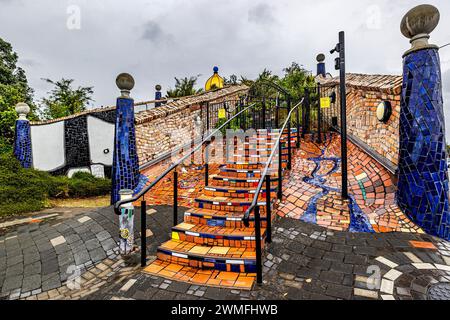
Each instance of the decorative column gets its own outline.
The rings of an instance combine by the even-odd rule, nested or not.
[[[21,102],[16,105],[15,109],[19,116],[18,120],[16,122],[15,133],[14,150],[14,154],[17,159],[20,163],[23,168],[32,168],[32,157],[31,134],[30,124],[27,116],[30,111],[30,107],[25,103]]]
[[[399,161],[397,201],[402,210],[427,233],[450,240],[449,231],[450,222],[449,209],[449,201],[448,168],[446,160],[445,124],[443,106],[440,61],[437,46],[428,43],[429,35],[438,24],[440,16],[438,9],[430,5],[420,5],[409,11],[402,20],[401,29],[404,36],[411,39],[412,48],[403,55],[403,81],[400,117],[400,156]]]
[[[162,95],[161,90],[162,89],[161,85],[156,85],[155,88],[156,92],[155,93],[155,100],[160,100],[162,99]],[[156,102],[155,105],[155,107],[159,107],[163,104],[160,102]]]
[[[112,184],[111,203],[113,204],[119,200],[119,190],[134,190],[138,185],[140,177],[139,169],[139,165],[136,147],[135,130],[134,101],[130,96],[130,92],[134,85],[134,80],[132,76],[126,73],[122,73],[116,78],[116,83],[121,92],[121,96],[117,100],[116,114],[115,135],[112,175]]]

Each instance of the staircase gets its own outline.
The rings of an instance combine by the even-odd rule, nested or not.
[[[220,167],[219,173],[210,177],[208,186],[205,187],[202,195],[195,199],[195,206],[184,213],[184,222],[172,228],[171,239],[157,248],[157,259],[143,270],[148,273],[173,280],[184,281],[192,284],[251,290],[256,277],[255,229],[254,218],[250,217],[250,227],[244,227],[243,217],[246,210],[250,207],[263,171],[272,152],[272,148],[279,136],[279,131],[269,132],[259,130],[255,136],[248,138],[242,146],[234,145],[233,154],[229,155],[227,163]],[[258,203],[261,207],[261,226],[262,248],[265,242],[267,221],[266,210],[266,195],[265,190],[258,195]],[[272,209],[276,204],[277,184],[277,169],[274,169],[271,176],[271,189]],[[282,167],[286,169],[288,156],[287,131],[282,136]],[[296,147],[296,129],[292,129],[291,142],[292,149]],[[273,167],[278,168],[278,156],[275,156]]]

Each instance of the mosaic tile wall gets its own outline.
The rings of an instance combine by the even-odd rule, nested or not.
[[[65,162],[64,166],[55,170],[51,171],[52,174],[57,175],[66,175],[70,168],[90,167],[92,163],[89,146],[87,115],[82,115],[80,116],[64,120],[64,144]],[[115,116],[117,112],[109,110],[107,111],[96,112],[89,115],[109,123],[115,123]],[[105,165],[105,173],[106,177],[111,177],[111,166]]]
[[[117,101],[115,139],[114,153],[113,158],[112,187],[111,202],[113,204],[119,200],[119,191],[122,189],[128,189],[135,190],[139,183],[140,178],[138,157],[136,147],[134,107],[134,102],[132,99],[118,98]]]
[[[32,168],[32,158],[31,141],[31,137],[30,124],[28,120],[17,120],[16,123],[15,139],[14,150],[14,154],[20,163],[23,168]]]
[[[436,49],[426,49],[409,54],[404,59],[404,72],[400,119],[400,147],[399,176],[397,198],[399,205],[408,216],[428,233],[445,239],[450,240],[449,230],[450,222],[448,197],[449,191],[446,157],[445,126],[443,110],[442,89],[439,55]]]
[[[89,141],[88,136],[87,117],[79,117],[71,119],[65,121],[65,128],[64,132],[65,140],[65,150],[66,166],[71,167],[81,167],[85,166],[89,167],[91,163],[90,158]]]

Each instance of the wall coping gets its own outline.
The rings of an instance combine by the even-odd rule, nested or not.
[[[389,94],[400,94],[402,87],[403,77],[398,75],[381,75],[375,74],[375,75],[352,73],[346,73],[346,85],[351,88],[364,90],[377,91]],[[321,76],[317,76],[316,79],[317,82],[324,86],[332,86],[339,85],[340,81],[339,77],[326,78]]]
[[[135,114],[136,124],[140,124],[178,112],[194,104],[199,104],[199,103],[212,101],[237,93],[247,91],[248,87],[245,85],[231,85],[233,86],[228,86],[221,89],[202,93],[196,95],[184,97],[174,100],[167,99],[146,101],[135,103],[135,106],[139,106],[162,101],[169,101],[165,105],[149,110],[144,110]],[[30,121],[30,124],[34,126],[50,124],[96,113],[115,110],[117,106],[109,106],[107,107],[102,107],[88,110],[72,115],[56,119],[37,121]]]
[[[144,123],[176,113],[189,107],[193,105],[197,105],[201,103],[209,102],[217,100],[233,94],[237,94],[248,90],[248,87],[245,85],[235,85],[233,86],[229,86],[218,90],[206,92],[196,95],[187,97],[174,101],[168,103],[162,106],[141,112],[136,114],[135,119],[136,124],[140,124]]]

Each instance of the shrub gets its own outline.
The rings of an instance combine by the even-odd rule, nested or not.
[[[2,154],[0,157],[0,215],[7,215],[40,210],[46,206],[49,198],[58,198],[62,199],[71,197],[76,198],[80,198],[105,195],[109,193],[111,188],[111,181],[108,179],[100,179],[96,178],[90,174],[81,172],[77,173],[71,178],[64,176],[53,176],[46,172],[32,169],[23,169],[12,154]]]

